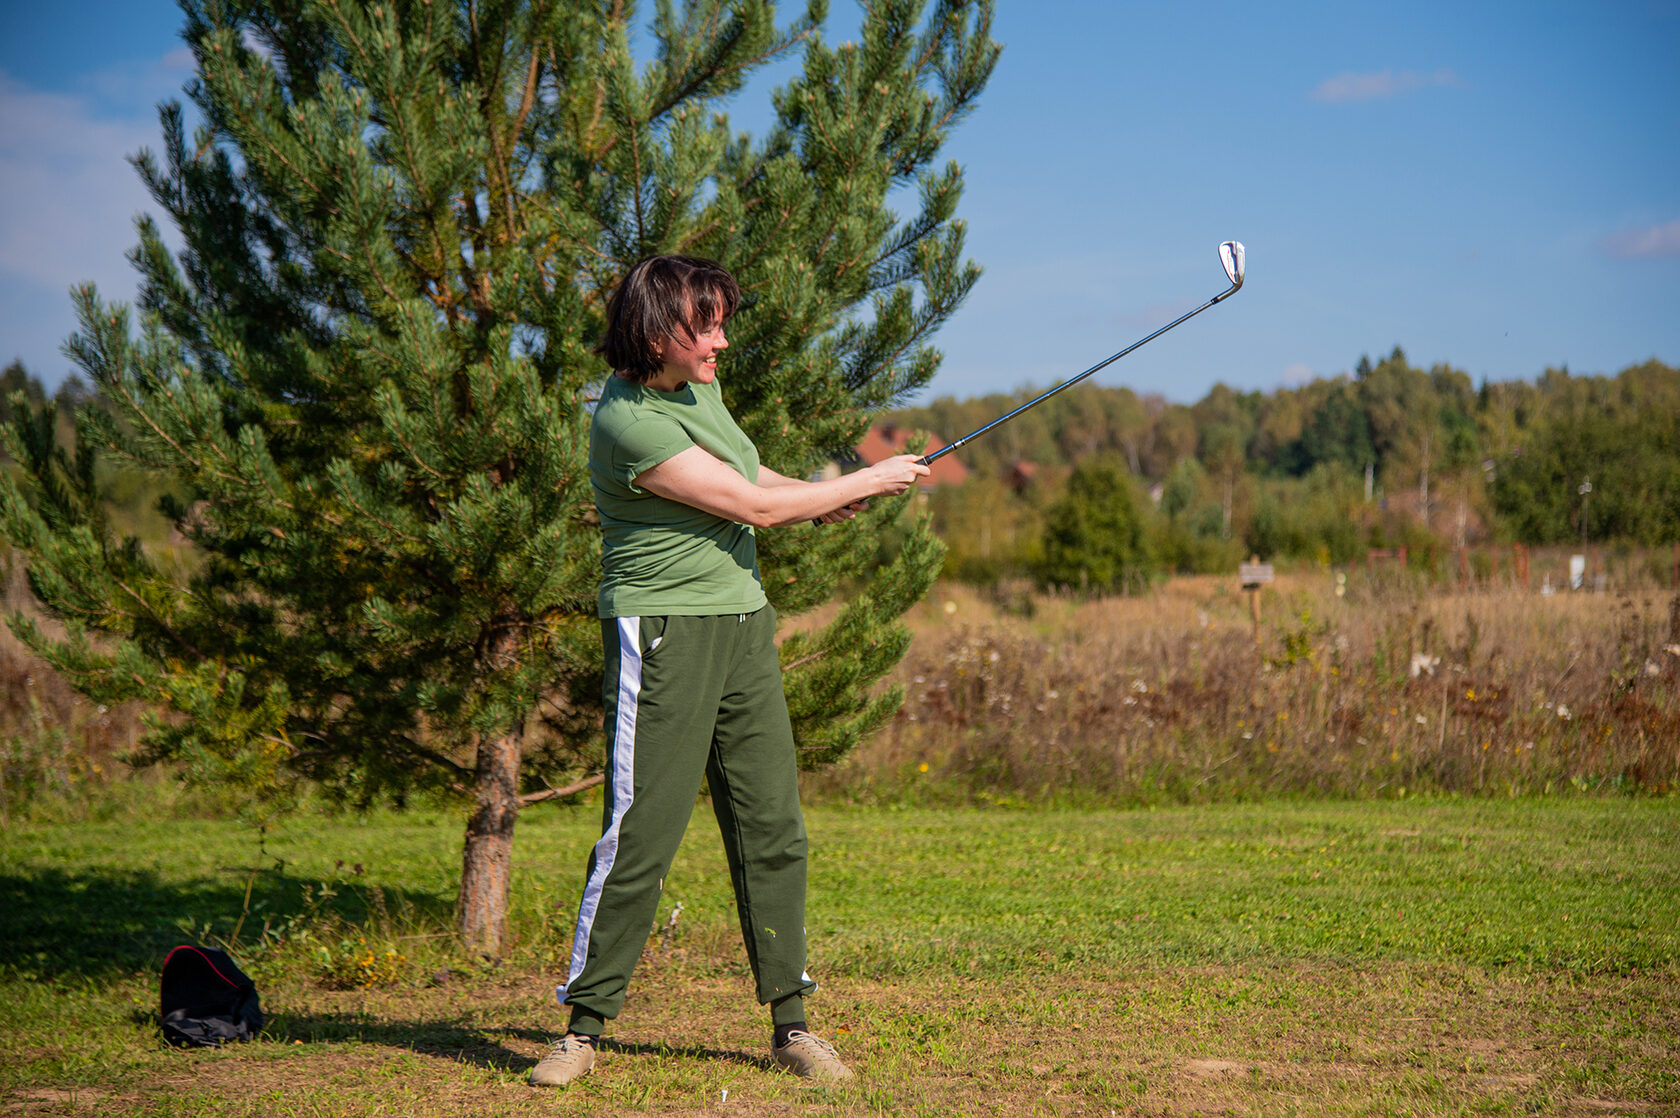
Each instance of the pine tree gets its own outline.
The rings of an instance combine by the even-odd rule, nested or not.
[[[81,327],[66,349],[97,386],[106,410],[82,409],[74,451],[55,450],[26,422],[8,438],[30,483],[0,482],[0,524],[27,557],[33,592],[65,628],[61,638],[15,616],[13,630],[91,698],[152,702],[146,757],[181,761],[197,780],[235,783],[275,808],[306,778],[358,805],[431,787],[469,800],[458,921],[468,944],[499,954],[516,813],[599,746],[599,633],[592,615],[599,548],[585,468],[589,400],[607,371],[592,354],[605,297],[633,261],[660,250],[713,256],[735,272],[745,291],[721,383],[728,403],[771,467],[797,477],[857,439],[871,414],[928,381],[940,359],[928,341],[970,290],[979,270],[963,258],[959,167],[934,163],[948,130],[970,109],[996,62],[989,0],[872,2],[858,44],[825,45],[823,0],[780,29],[769,0],[662,0],[649,22],[623,0],[182,0],[197,75],[186,89],[204,121],[189,140],[179,105],[162,106],[162,150],[134,162],[186,247],[173,258],[150,220],[139,222],[140,322],[87,287],[77,293]],[[833,760],[892,713],[899,696],[872,689],[908,644],[900,618],[936,575],[940,546],[919,522],[895,559],[820,630],[785,642],[789,703],[805,761]],[[760,536],[765,589],[784,616],[832,597],[843,574],[859,570],[899,501],[837,529],[802,526]],[[110,454],[170,479],[167,513],[192,546],[186,560],[155,556],[109,530],[91,479],[96,454]],[[757,68],[799,50],[804,70],[774,94],[775,122],[762,138],[732,131],[723,108]],[[904,219],[887,207],[890,191],[917,187],[920,206]]]

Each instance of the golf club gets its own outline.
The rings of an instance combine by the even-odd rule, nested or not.
[[[1245,248],[1239,241],[1225,241],[1219,247],[1219,257],[1231,287],[1206,302],[1115,354],[1012,411],[994,420],[919,460],[921,464],[928,465],[972,440],[1028,410],[1054,395],[1076,384],[1159,336],[1225,299],[1240,289],[1244,283]]]

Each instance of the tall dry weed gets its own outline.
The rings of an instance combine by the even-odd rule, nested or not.
[[[1264,592],[1257,641],[1247,599],[1231,579],[1179,579],[1145,597],[1091,601],[1019,596],[1005,607],[962,588],[942,587],[915,616],[915,642],[899,673],[909,698],[894,723],[840,768],[811,782],[817,791],[848,797],[927,795],[1138,802],[1289,795],[1395,796],[1421,792],[1516,794],[1565,789],[1671,791],[1680,786],[1680,599],[1656,589],[1547,595],[1510,586],[1447,592],[1402,578],[1352,577],[1338,597],[1334,577],[1325,572],[1282,579]]]
[[[73,803],[131,772],[122,759],[135,748],[142,730],[139,707],[130,703],[111,710],[82,698],[49,667],[21,644],[4,625],[0,625],[0,819],[46,798]],[[4,565],[5,556],[0,556],[0,570],[5,570],[4,613],[32,608],[19,563]]]
[[[1285,576],[1264,591],[1257,641],[1246,595],[1227,577],[1176,578],[1144,596],[1086,601],[1011,588],[988,592],[943,584],[910,614],[913,647],[896,674],[908,697],[897,718],[837,768],[808,778],[816,793],[857,799],[921,797],[1152,802],[1290,795],[1393,796],[1422,792],[1521,794],[1566,789],[1671,792],[1680,787],[1680,596],[1637,577],[1639,561],[1629,561],[1626,592],[1539,593],[1538,586],[1560,584],[1537,559],[1529,588],[1505,583],[1445,590],[1394,571],[1354,572],[1341,586],[1329,571]],[[80,697],[0,626],[0,817],[38,801],[85,802],[131,771],[123,761],[141,733],[140,708],[104,710]],[[5,592],[7,609],[30,607],[15,563]]]

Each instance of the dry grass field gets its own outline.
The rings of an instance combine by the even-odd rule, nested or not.
[[[1288,795],[1401,796],[1423,792],[1514,795],[1574,790],[1668,792],[1680,785],[1680,596],[1647,584],[1620,592],[1546,593],[1509,585],[1460,590],[1397,579],[1314,571],[1283,575],[1260,593],[1260,623],[1234,578],[1176,578],[1148,595],[1087,601],[1031,595],[982,595],[964,586],[941,585],[913,612],[914,645],[898,674],[908,700],[894,723],[818,784],[826,791],[863,797],[917,795],[920,786],[976,796],[1128,803]]]
[[[1177,577],[1145,595],[1088,600],[942,583],[910,613],[913,647],[894,675],[908,697],[897,719],[840,765],[807,779],[810,793],[850,801],[1070,802],[1115,805],[1289,796],[1396,797],[1426,793],[1513,795],[1582,792],[1666,793],[1680,787],[1680,596],[1647,578],[1627,577],[1625,588],[1549,593],[1504,582],[1464,589],[1379,573],[1314,570],[1282,574],[1259,595],[1260,622],[1234,577]],[[55,793],[90,794],[129,773],[121,758],[138,740],[141,710],[96,708],[77,696],[0,628],[0,806]],[[15,608],[26,596],[15,568],[6,599]],[[818,624],[822,610],[793,624]]]

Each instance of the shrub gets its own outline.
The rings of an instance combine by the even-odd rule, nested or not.
[[[1147,502],[1140,501],[1134,484],[1122,462],[1112,457],[1099,457],[1075,466],[1063,496],[1047,511],[1044,538],[1044,555],[1037,573],[1042,585],[1091,593],[1143,590],[1153,579],[1157,569],[1143,510]]]

